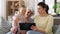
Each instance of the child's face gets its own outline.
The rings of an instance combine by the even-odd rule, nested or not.
[[[26,8],[24,7],[22,7],[22,12],[21,12],[24,16],[26,12]]]

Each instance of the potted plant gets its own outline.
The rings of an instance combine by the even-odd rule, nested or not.
[[[52,6],[54,7],[52,8],[56,8],[56,14],[59,15],[60,15],[60,2],[58,2]]]

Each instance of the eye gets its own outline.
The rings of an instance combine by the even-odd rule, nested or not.
[[[31,14],[33,14],[32,12]]]
[[[30,13],[29,11],[28,13]]]

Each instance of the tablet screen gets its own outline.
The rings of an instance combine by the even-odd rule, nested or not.
[[[30,28],[32,25],[35,26],[35,23],[19,23],[20,27],[20,30],[32,30]]]

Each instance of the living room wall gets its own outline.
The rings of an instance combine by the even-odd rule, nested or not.
[[[0,17],[4,17],[2,18],[6,19],[6,0],[0,0]]]

